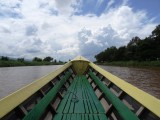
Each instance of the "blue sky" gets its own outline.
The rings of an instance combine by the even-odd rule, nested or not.
[[[95,55],[108,47],[114,46],[118,47],[122,45],[126,45],[134,36],[139,36],[140,38],[144,38],[151,34],[152,30],[159,24],[160,20],[160,0],[93,0],[33,0],[0,0],[0,56],[7,56],[16,58],[21,57],[27,58],[31,59],[36,56],[42,58],[47,56],[51,56],[56,59],[67,60],[71,59],[79,55],[81,55],[93,61]]]
[[[137,10],[144,10],[149,14],[147,15],[151,18],[155,18],[155,21],[160,22],[160,9],[159,4],[160,6],[160,1],[158,0],[146,0],[148,1],[142,0],[131,0],[133,1],[129,1],[129,5],[136,11]]]

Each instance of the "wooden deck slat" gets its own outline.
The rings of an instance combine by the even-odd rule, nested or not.
[[[86,101],[86,97],[84,93],[84,88],[82,86],[82,97],[85,110],[85,113],[89,113],[89,110],[88,105]]]
[[[69,112],[69,113],[73,113],[73,109],[74,105],[72,104],[71,103],[71,99],[73,95],[74,94],[70,92],[73,91],[74,92],[77,82],[75,81],[73,81],[66,94],[64,98],[64,100],[62,100],[61,104],[60,102],[60,109],[58,106],[58,113],[67,113],[69,109]],[[70,109],[68,108],[72,108]]]
[[[77,119],[75,120],[81,120],[82,118],[82,114],[77,114]]]
[[[61,120],[63,116],[61,115],[63,114],[56,114],[54,118],[54,120]]]
[[[61,102],[57,110],[58,113],[62,113],[63,110],[66,103],[68,99],[71,94],[68,94],[68,91],[65,96]],[[75,82],[74,81],[68,89],[70,91],[71,89],[71,92],[74,86],[75,86]]]
[[[62,120],[66,120],[67,118],[67,114],[64,114]]]
[[[71,116],[71,120],[76,120],[76,114],[72,114]]]
[[[104,109],[99,101],[97,96],[95,95],[96,94],[91,91],[93,90],[91,86],[92,85],[90,85],[88,80],[86,80],[87,87],[86,87],[88,92],[91,96],[92,99],[94,103],[96,108],[97,108],[99,114],[100,113],[105,113]],[[86,79],[85,77],[84,79]]]
[[[67,94],[69,94],[69,98],[67,99],[66,104],[64,107],[65,109],[64,108],[63,113],[73,113],[74,109],[74,103],[72,101],[72,96],[73,98],[74,94],[77,94],[75,92],[77,81],[73,81],[75,82],[75,86],[72,87],[72,89],[67,91]]]
[[[85,118],[84,114],[81,114],[81,120],[85,120]]]
[[[76,98],[76,91],[77,93],[76,88],[78,83],[77,78],[78,80],[77,76],[76,79],[75,77],[76,81],[73,81],[76,83],[74,89],[71,91],[69,91],[71,95],[71,97],[72,98],[68,99],[68,103],[67,104],[71,105],[69,106],[68,109],[69,112],[67,113],[74,113],[74,110],[75,104],[72,100],[73,97]]]
[[[105,118],[104,120],[107,120],[107,118],[105,115],[104,109],[101,104],[96,95],[95,94],[95,93],[88,81],[86,77],[84,76],[76,76],[70,86],[66,94],[62,100],[58,109],[58,113],[54,116],[59,116],[59,115],[64,116],[63,119],[64,120],[100,120],[100,117]],[[72,98],[75,97],[75,94],[78,99],[78,101],[73,103]],[[53,117],[55,118],[52,120],[57,120],[57,117]]]
[[[105,114],[102,114],[98,116],[99,118],[99,120],[107,120],[107,118]]]
[[[82,80],[79,76],[77,80],[78,82],[78,83],[76,87],[76,93],[77,91],[76,95],[78,98],[77,104],[76,102],[75,105],[74,113],[85,113],[85,110],[83,102],[82,93],[82,86],[81,82],[82,84]]]
[[[89,120],[88,115],[89,114],[85,114],[85,120]]]
[[[71,118],[71,114],[67,114],[67,119],[65,120],[70,120]]]
[[[96,108],[93,102],[93,100],[89,92],[91,91],[88,91],[88,88],[86,88],[90,86],[86,84],[86,80],[84,85],[86,90],[86,93],[89,100],[90,106],[93,113],[98,113]]]
[[[93,114],[94,120],[99,120],[98,115],[94,114],[94,116]]]
[[[69,73],[68,71],[57,84],[57,85],[52,88],[40,101],[40,103],[39,101],[37,105],[36,103],[36,106],[22,119],[25,120],[29,120],[33,119],[35,120],[39,120],[42,115],[45,111],[47,107],[50,103],[56,96],[56,94],[57,94],[59,90],[65,82],[71,75],[70,71]]]

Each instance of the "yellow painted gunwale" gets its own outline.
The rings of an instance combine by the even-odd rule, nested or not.
[[[58,75],[66,69],[72,65],[72,63],[70,62],[68,63],[67,63],[60,68],[53,72],[52,72],[49,74],[35,81],[20,89],[0,100],[0,119],[5,115],[8,113],[23,102],[24,101],[36,92],[42,87],[49,82]]]
[[[32,95],[42,87],[58,75],[73,64],[73,63],[75,64],[79,62],[87,62],[89,65],[90,66],[96,70],[109,80],[120,88],[129,95],[131,96],[140,103],[151,111],[155,114],[160,117],[160,100],[139,89],[136,87],[115,76],[99,67],[93,63],[89,61],[83,57],[82,56],[78,56],[70,62],[66,64],[57,70],[53,72],[48,75],[41,78],[35,81],[19,90],[4,98],[0,100],[0,118],[1,118],[12,110],[28,98]]]
[[[160,100],[141,90],[125,81],[110,73],[101,68],[94,64],[95,63],[90,62],[89,65],[90,66],[93,68],[109,80],[114,84],[116,85],[129,95],[140,103],[155,114],[156,115],[159,117],[160,117]]]

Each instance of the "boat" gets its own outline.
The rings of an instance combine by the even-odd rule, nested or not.
[[[82,56],[79,56],[65,64],[60,68],[53,72],[35,81],[4,98],[0,99],[0,119],[3,120],[66,120],[160,120],[160,100],[145,92],[130,84],[116,76],[104,70],[95,64],[91,62]]]

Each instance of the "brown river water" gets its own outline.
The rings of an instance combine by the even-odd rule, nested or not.
[[[113,74],[126,81],[137,87],[146,92],[154,96],[159,99],[160,99],[160,68],[140,68],[124,67],[107,66],[99,66],[102,68]]]
[[[0,99],[23,87],[28,84],[41,77],[61,67],[61,65],[54,65],[52,66],[38,66],[20,67],[8,67],[0,68]],[[160,69],[148,69],[123,67],[119,67],[103,66],[99,66],[117,76],[130,83],[145,91],[154,96],[160,99]]]

